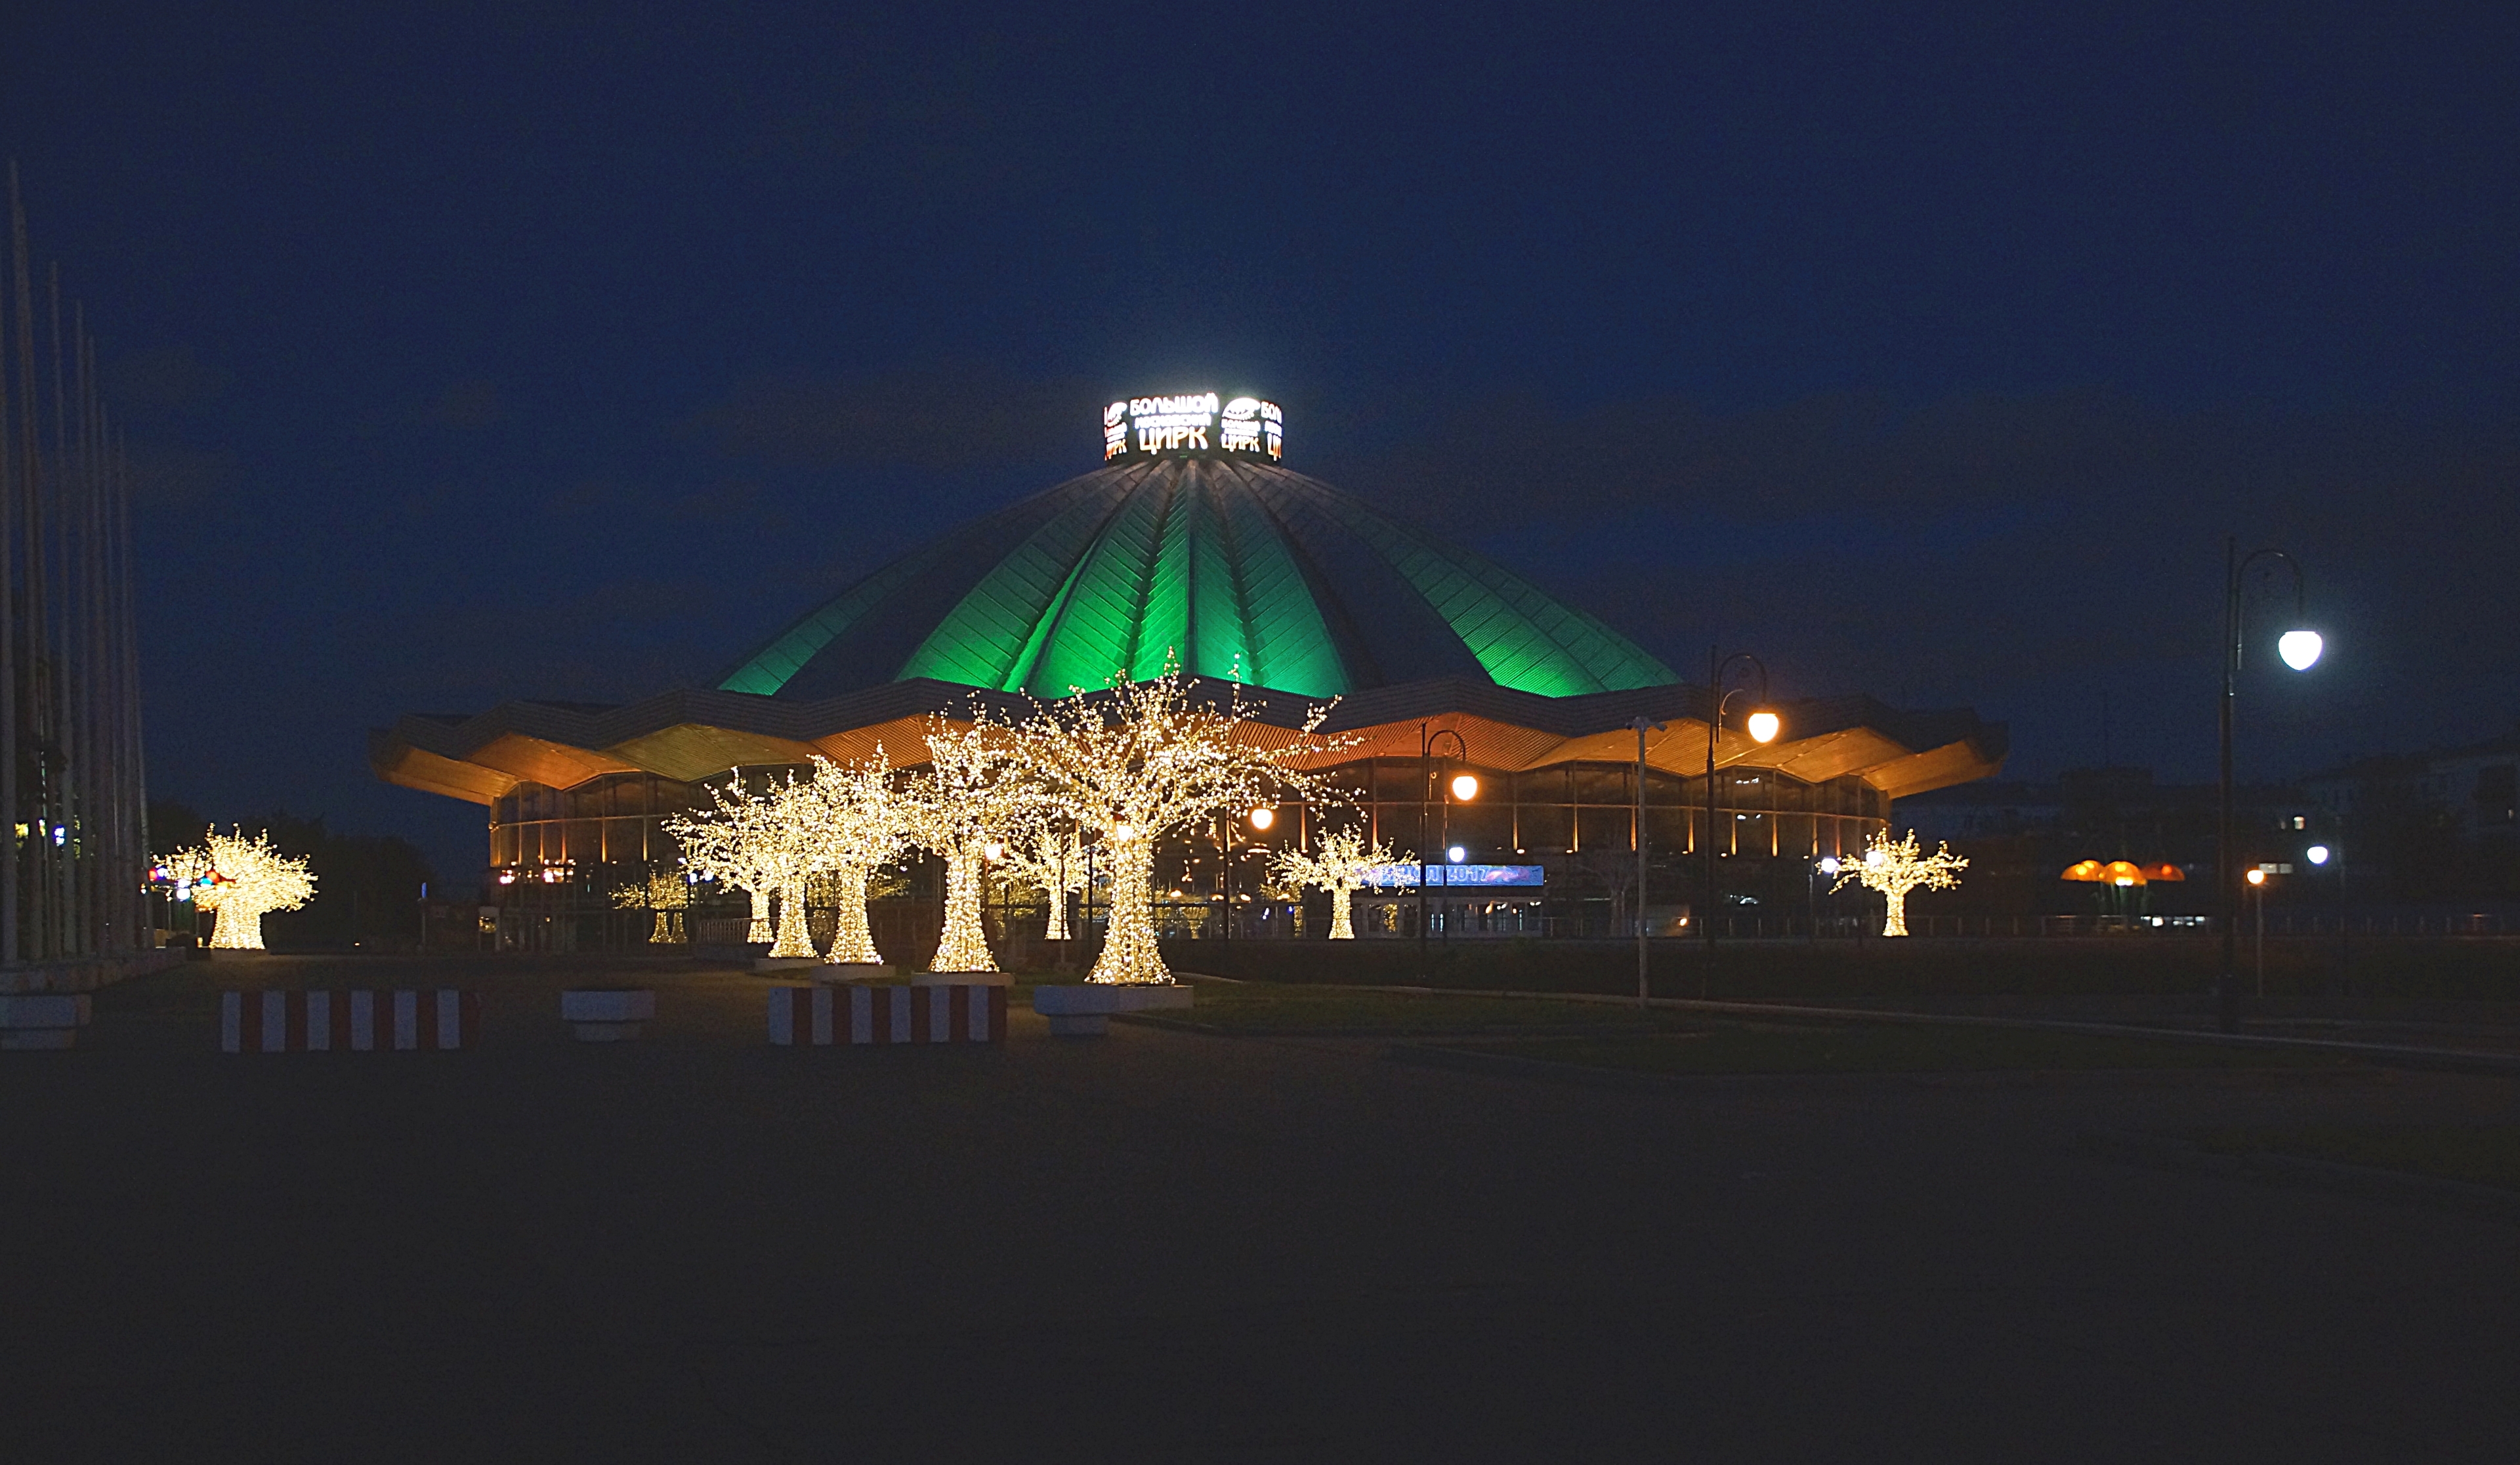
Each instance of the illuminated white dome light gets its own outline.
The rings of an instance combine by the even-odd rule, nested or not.
[[[2285,664],[2297,671],[2304,671],[2316,664],[2323,652],[2323,640],[2317,631],[2306,629],[2295,629],[2284,633],[2279,637],[2277,645],[2278,654]]]

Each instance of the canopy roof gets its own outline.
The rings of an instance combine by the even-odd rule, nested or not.
[[[719,680],[721,690],[811,700],[917,678],[1052,698],[1105,685],[1116,671],[1145,680],[1176,653],[1188,673],[1319,698],[1443,677],[1468,677],[1553,698],[1678,682],[1674,671],[1593,617],[1567,607],[1480,555],[1439,541],[1321,481],[1272,465],[1223,458],[1172,457],[1121,463],[1070,481],[950,533],[880,570],[796,621]]]

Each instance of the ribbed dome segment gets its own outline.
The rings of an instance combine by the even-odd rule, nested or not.
[[[724,690],[815,699],[914,677],[1053,697],[1104,683],[1117,671],[1144,679],[1176,653],[1188,672],[1303,695],[1326,696],[1446,675],[1478,675],[1518,690],[1555,697],[1677,682],[1673,671],[1593,618],[1572,610],[1475,553],[1439,543],[1325,483],[1273,466],[1209,457],[1128,462],[1084,476],[962,528],[879,571],[790,627],[720,682]]]

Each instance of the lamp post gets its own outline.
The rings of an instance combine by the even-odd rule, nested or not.
[[[2306,627],[2306,589],[2302,568],[2287,552],[2264,547],[2243,558],[2236,553],[2236,538],[2227,538],[2227,556],[2222,694],[2219,706],[2219,806],[2217,880],[2222,919],[2221,966],[2216,992],[2219,1025],[2225,1032],[2237,1031],[2239,995],[2235,973],[2237,925],[2240,916],[2242,878],[2234,856],[2233,713],[2237,677],[2242,665],[2245,635],[2243,584],[2247,570],[2261,559],[2278,561],[2290,571],[2295,599],[2295,625],[2280,636],[2276,648],[2283,664],[2296,671],[2306,671],[2318,661],[2323,648],[2319,634]]]
[[[1810,900],[1810,941],[1817,944],[1817,882],[1820,875],[1836,876],[1842,867],[1839,859],[1835,856],[1822,856],[1812,864],[1809,883]]]
[[[1637,859],[1635,912],[1637,952],[1638,1002],[1642,1009],[1648,1002],[1648,928],[1645,913],[1646,861],[1645,809],[1646,737],[1647,731],[1664,731],[1667,724],[1639,715],[1631,724],[1638,738],[1635,777],[1634,840]]]
[[[1740,651],[1725,657],[1718,649],[1710,648],[1708,734],[1705,786],[1706,819],[1706,847],[1704,864],[1705,910],[1699,916],[1710,970],[1702,976],[1702,989],[1711,979],[1711,966],[1716,937],[1713,915],[1720,900],[1715,835],[1719,805],[1717,791],[1718,746],[1726,707],[1734,695],[1746,695],[1747,688],[1724,689],[1722,680],[1735,663],[1745,664],[1757,673],[1757,708],[1745,720],[1745,728],[1755,743],[1763,745],[1774,740],[1782,728],[1779,717],[1764,706],[1769,700],[1769,677],[1763,663],[1754,655]]]
[[[1420,975],[1424,975],[1428,921],[1425,842],[1427,815],[1439,797],[1442,801],[1443,818],[1440,842],[1449,845],[1449,809],[1454,798],[1465,801],[1476,797],[1478,786],[1475,776],[1465,772],[1448,780],[1443,778],[1443,763],[1436,761],[1426,768],[1427,780],[1422,787],[1418,865],[1418,936]],[[1462,761],[1467,761],[1466,747],[1459,732],[1448,728],[1430,732],[1421,722],[1421,764],[1437,758],[1433,747],[1447,736],[1453,740]]]
[[[2337,926],[2337,963],[2336,987],[2338,996],[2347,995],[2350,984],[2347,921],[2346,875],[2345,864],[2341,851],[2325,844],[2313,844],[2304,854],[2313,867],[2323,868],[2334,862],[2335,888],[2334,909]]]

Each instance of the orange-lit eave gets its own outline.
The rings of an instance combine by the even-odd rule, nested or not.
[[[463,760],[427,753],[396,737],[380,738],[370,750],[375,772],[391,784],[486,804],[526,780],[563,790],[607,773],[643,771],[683,782],[696,782],[737,766],[800,763],[817,755],[847,762],[882,753],[899,767],[923,762],[925,717],[904,716],[805,741],[685,722],[606,749],[587,750],[511,734],[494,739]],[[1374,725],[1328,736],[1257,722],[1242,723],[1238,735],[1253,746],[1278,748],[1310,742],[1320,751],[1295,760],[1298,766],[1321,767],[1370,756],[1417,756],[1422,735],[1459,734],[1465,762],[1502,771],[1518,771],[1570,761],[1632,761],[1637,755],[1636,733],[1622,728],[1570,738],[1474,715],[1448,714],[1434,718]],[[1869,728],[1856,727],[1762,746],[1729,728],[1717,743],[1719,766],[1770,768],[1814,783],[1855,775],[1896,799],[1995,775],[2002,762],[1965,740],[1931,749],[1912,750]],[[1707,729],[1704,721],[1677,717],[1645,737],[1645,761],[1652,767],[1682,777],[1704,772]],[[1452,753],[1453,738],[1444,735],[1437,746]]]

